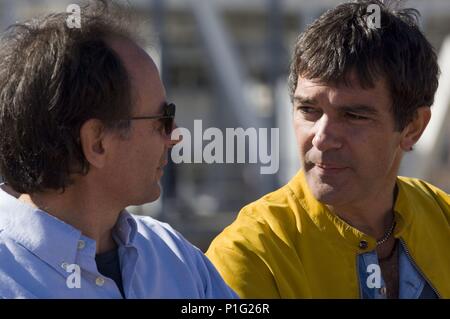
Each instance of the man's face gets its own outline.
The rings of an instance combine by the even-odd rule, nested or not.
[[[332,206],[346,206],[377,198],[380,193],[393,186],[402,155],[400,143],[402,137],[401,132],[396,132],[389,93],[383,80],[378,80],[374,88],[365,90],[360,87],[354,76],[351,87],[343,85],[334,86],[299,77],[294,99],[293,122],[302,162],[307,182],[313,194],[319,201]]]
[[[163,123],[156,119],[131,120],[131,129],[127,138],[117,137],[115,147],[111,157],[110,170],[115,179],[111,183],[116,184],[114,188],[118,196],[125,199],[127,205],[139,205],[156,200],[160,195],[160,189],[159,182],[163,174],[163,168],[167,163],[168,149],[173,145],[169,136],[165,133]],[[155,65],[151,58],[140,48],[130,42],[119,41],[110,43],[114,50],[118,52],[130,76],[134,98],[134,103],[131,113],[131,117],[155,116],[163,114],[163,108],[166,102],[165,90],[162,83]]]

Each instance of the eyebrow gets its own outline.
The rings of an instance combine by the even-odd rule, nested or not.
[[[371,115],[375,116],[379,114],[379,111],[374,106],[362,104],[353,104],[351,105],[346,105],[336,106],[337,109],[342,112],[350,112],[354,113]],[[316,99],[302,96],[294,96],[294,103],[297,104],[301,104],[314,105],[318,104]]]
[[[317,101],[313,98],[309,98],[296,95],[298,96],[294,96],[294,103],[301,104],[309,104],[313,105],[317,104]]]

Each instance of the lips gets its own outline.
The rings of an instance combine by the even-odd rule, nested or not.
[[[347,167],[345,167],[340,165],[328,163],[315,163],[316,166],[320,168],[328,170],[333,169],[337,170],[338,169],[343,169]]]
[[[329,163],[315,163],[316,170],[319,175],[324,176],[335,176],[346,171],[347,167],[345,167],[341,165]]]

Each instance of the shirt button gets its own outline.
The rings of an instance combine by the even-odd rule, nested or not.
[[[386,291],[386,287],[382,287],[380,288],[380,292],[382,295],[386,295],[387,289]]]
[[[105,281],[104,278],[100,277],[97,277],[95,281],[96,285],[101,287],[102,286],[103,286]]]
[[[81,240],[79,240],[77,244],[77,248],[80,250],[84,248],[85,246],[85,241]]]
[[[359,248],[362,249],[366,249],[368,246],[368,242],[365,240],[361,240],[359,244]]]

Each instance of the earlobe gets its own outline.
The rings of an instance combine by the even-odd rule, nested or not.
[[[428,124],[431,117],[431,112],[430,107],[426,106],[422,106],[417,109],[414,117],[411,121],[405,128],[403,133],[403,137],[400,145],[403,151],[412,151],[413,147],[417,142],[420,138]]]
[[[100,168],[104,166],[105,156],[105,150],[104,143],[105,131],[104,126],[99,120],[95,119],[90,119],[84,123],[80,129],[80,141],[83,151],[85,157],[89,164],[95,167]]]

